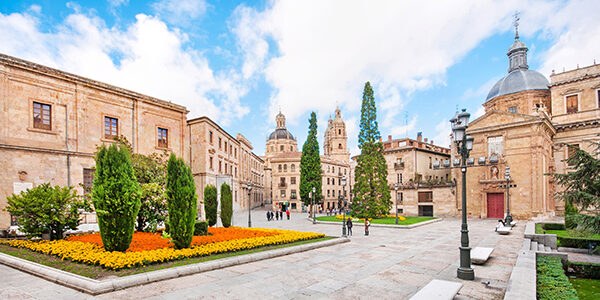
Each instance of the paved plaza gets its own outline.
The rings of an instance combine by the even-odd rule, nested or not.
[[[446,219],[440,222],[408,230],[402,229],[371,227],[370,236],[364,236],[364,226],[355,225],[351,242],[301,253],[275,258],[126,289],[98,296],[103,299],[137,299],[141,298],[162,299],[347,299],[407,299],[434,278],[462,282],[463,286],[457,297],[461,299],[502,299],[511,272],[523,240],[524,223],[518,224],[510,235],[502,236],[494,232],[495,220],[469,219],[469,225],[471,246],[495,247],[492,256],[484,266],[474,266],[475,281],[464,281],[456,279],[456,271],[459,261],[460,219]],[[81,299],[93,297],[2,265],[0,265],[4,288],[0,290],[0,299]],[[306,220],[306,214],[291,215],[293,219],[267,222],[264,210],[256,210],[252,212],[252,226],[320,232],[333,236],[341,235],[341,225],[313,224]],[[235,214],[233,222],[237,226],[247,226],[247,213]]]

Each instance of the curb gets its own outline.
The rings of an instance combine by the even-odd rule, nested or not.
[[[33,275],[38,276],[49,281],[75,289],[93,295],[97,295],[144,284],[180,277],[223,268],[277,257],[311,250],[343,243],[351,241],[346,238],[336,238],[330,240],[271,250],[216,260],[176,267],[123,277],[104,280],[96,280],[22,259],[2,253],[0,253],[0,263]]]
[[[443,218],[437,218],[439,219],[435,219],[427,221],[417,223],[409,225],[395,225],[381,224],[377,224],[371,223],[370,227],[390,228],[399,229],[411,229],[433,223],[439,222],[443,220]],[[321,221],[317,220],[316,223],[317,224],[339,225],[338,226],[343,222],[341,222]],[[308,221],[313,222],[312,218],[307,218]]]

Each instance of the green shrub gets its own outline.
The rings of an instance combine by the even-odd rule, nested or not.
[[[204,221],[196,221],[194,225],[194,236],[208,235],[208,222]]]
[[[232,201],[232,193],[230,188],[228,184],[224,183],[221,186],[221,211],[220,216],[223,227],[231,227],[231,221],[233,212]]]
[[[176,249],[190,248],[194,232],[194,225],[197,209],[197,197],[193,177],[189,168],[182,159],[178,159],[173,153],[169,159],[167,167],[167,182],[166,189],[169,218],[169,233],[172,238]]]
[[[217,191],[215,186],[211,185],[206,185],[204,192],[204,205],[206,220],[209,226],[214,226],[217,221]]]
[[[550,300],[561,299],[572,299],[574,300],[579,299],[576,291],[572,286],[565,274],[560,257],[553,257],[537,256],[537,299],[546,299]]]
[[[131,163],[129,152],[125,147],[117,147],[112,145],[107,148],[102,146],[96,156],[96,169],[94,177],[92,192],[92,199],[97,214],[99,227],[104,248],[108,251],[123,251],[127,250],[130,244],[134,230],[135,221],[140,208],[140,188],[135,176]]]
[[[565,225],[566,229],[573,229],[577,228],[577,221],[578,215],[576,214],[568,214],[566,215],[565,216]]]
[[[542,228],[545,230],[565,230],[565,225],[560,223],[542,223]]]
[[[79,197],[73,187],[64,187],[56,186],[52,187],[48,182],[23,192],[18,195],[14,195],[7,197],[7,205],[6,210],[16,217],[18,223],[21,227],[21,230],[27,233],[29,237],[40,237],[44,234],[49,234],[51,240],[61,239],[65,231],[69,229],[75,230],[79,224],[80,208],[87,210],[91,209],[89,203],[84,197]]]
[[[559,245],[562,247],[568,247],[575,248],[588,249],[589,247],[590,242],[595,243],[600,247],[600,239],[589,238],[581,237],[565,237],[557,236],[557,240]]]
[[[568,262],[568,267],[569,275],[575,275],[579,278],[600,279],[600,264],[587,263],[579,262]]]

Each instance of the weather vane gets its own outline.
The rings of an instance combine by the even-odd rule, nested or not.
[[[515,39],[517,39],[519,38],[518,31],[519,22],[517,22],[521,19],[519,17],[520,13],[519,11],[515,11],[515,14],[513,15],[514,19],[513,25],[515,28]]]

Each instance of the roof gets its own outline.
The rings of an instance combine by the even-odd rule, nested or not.
[[[486,99],[488,101],[496,97],[529,90],[549,90],[548,85],[549,83],[545,76],[538,72],[527,69],[516,69],[498,81],[491,89]]]
[[[270,134],[268,140],[279,139],[284,139],[295,140],[294,136],[286,129],[284,128],[281,128],[277,129]]]

